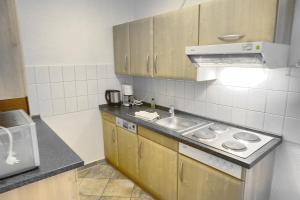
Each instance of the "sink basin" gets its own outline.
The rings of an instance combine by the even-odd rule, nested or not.
[[[179,117],[168,117],[156,121],[155,123],[161,126],[178,132],[182,132],[189,129],[199,125],[203,123],[199,122],[183,118]]]

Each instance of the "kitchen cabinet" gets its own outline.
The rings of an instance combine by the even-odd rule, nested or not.
[[[264,41],[273,42],[275,36],[277,9],[278,0],[211,0],[202,3],[201,6],[200,20],[199,43],[201,45],[215,44],[239,42],[243,42]]]
[[[10,191],[2,194],[0,194],[0,200],[21,200],[19,199],[26,200],[55,200],[53,199],[60,200],[58,199],[65,200],[79,200],[79,195],[77,185],[77,176],[76,169],[72,171],[66,172],[46,179],[24,186]]]
[[[115,72],[118,74],[130,74],[130,58],[129,29],[129,23],[125,23],[125,24],[118,25],[113,27],[113,32],[114,52],[114,58]]]
[[[243,199],[244,182],[219,171],[199,162],[186,157],[179,154],[178,163],[178,200],[194,199],[195,200],[213,200],[222,199],[239,200]]]
[[[19,34],[18,21],[17,17],[15,1],[13,0],[2,0],[0,3],[0,69],[0,111],[4,111],[14,109],[23,109],[28,113],[28,104],[26,96],[25,83],[24,70],[24,66],[22,52],[22,48]]]
[[[139,176],[141,185],[159,199],[164,200],[177,200],[177,152],[174,151],[138,135],[139,147]]]
[[[130,58],[131,64],[130,62],[131,75],[138,76],[152,76],[153,68],[153,18],[151,17],[131,22],[129,23],[130,37]]]
[[[133,133],[121,128],[117,127],[118,143],[118,149],[119,169],[127,175],[135,180],[139,179],[138,178],[138,138],[136,133]]]
[[[196,68],[192,64],[188,58],[185,53],[185,47],[198,45],[199,19],[200,7],[197,5],[157,16],[154,17],[154,76],[157,77],[171,78],[186,79],[196,79]]]
[[[117,138],[116,125],[113,123],[109,121],[105,120],[103,120],[103,132],[104,144],[105,158],[111,163],[116,166],[118,166],[118,143]]]

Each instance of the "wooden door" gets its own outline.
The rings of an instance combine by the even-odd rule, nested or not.
[[[237,179],[208,166],[196,161],[181,155],[179,155],[178,164],[178,200],[185,200],[189,199],[198,200],[217,200],[221,199],[228,200],[243,200],[243,195],[244,185],[243,181]]]
[[[127,175],[135,180],[137,180],[138,176],[138,147],[138,139],[137,134],[132,133],[124,129],[117,127],[118,141],[118,150],[119,168]]]
[[[116,129],[116,125],[106,120],[103,120],[103,130],[104,144],[105,158],[111,163],[116,166],[118,166],[118,146]]]
[[[120,74],[130,74],[130,55],[129,36],[129,23],[125,23],[125,24],[118,25],[113,27],[113,31],[114,51],[114,57],[115,73]]]
[[[171,150],[167,148],[153,142],[140,136],[139,137],[139,176],[141,184],[155,196],[159,199],[164,200],[177,200],[177,152]]]
[[[140,76],[152,76],[153,68],[153,17],[139,20],[132,22],[129,24],[130,36],[130,50],[131,62],[130,64],[131,68],[131,75]]]
[[[274,36],[276,23],[277,7],[277,0],[210,0],[201,4],[200,22],[199,43],[201,45],[226,43],[241,42],[262,41],[274,42]]]
[[[9,99],[22,98],[26,96],[25,88],[24,73],[24,66],[22,53],[22,49],[19,35],[18,22],[16,10],[15,0],[1,0],[0,3],[0,100]]]
[[[184,79],[196,79],[196,69],[186,55],[185,50],[186,46],[193,46],[198,45],[199,17],[199,5],[179,10],[157,16],[154,17],[154,76],[159,77],[171,78]]]

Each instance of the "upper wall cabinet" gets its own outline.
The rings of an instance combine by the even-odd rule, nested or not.
[[[22,51],[21,43],[19,38],[18,21],[17,19],[15,1],[13,0],[1,0],[0,3],[0,100],[13,99],[18,98],[22,98],[26,96],[25,88],[24,73],[24,67]]]
[[[118,25],[113,27],[113,31],[114,51],[115,71],[118,74],[129,74],[130,72],[130,58],[129,29],[129,23],[125,23],[125,24]]]
[[[225,43],[259,41],[265,41],[272,42],[274,41],[276,24],[277,8],[278,0],[210,0],[212,1],[207,1],[201,4],[200,22],[199,41],[200,45]]]
[[[152,76],[153,72],[153,17],[139,20],[129,23],[130,39],[131,71],[131,75],[142,76]]]
[[[198,45],[199,17],[199,5],[197,5],[176,11],[154,17],[154,76],[158,77],[162,77],[184,79],[195,79],[196,75],[196,70],[191,63],[187,57],[185,53],[185,46],[191,46]]]

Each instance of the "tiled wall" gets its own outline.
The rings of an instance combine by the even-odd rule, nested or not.
[[[144,78],[138,77],[134,78],[134,89],[137,96],[148,101],[155,96],[156,103],[164,106],[175,105],[176,109],[241,125],[274,133],[280,135],[284,135],[284,138],[289,141],[300,143],[300,68],[284,69],[274,69],[270,70],[266,69],[236,68],[222,68],[218,70],[218,79],[215,81],[201,82],[174,80]]]
[[[128,77],[117,77],[114,73],[113,65],[109,64],[102,64],[100,65],[68,65],[46,66],[27,66],[26,69],[28,94],[31,113],[31,115],[39,115],[46,117],[87,110],[96,108],[100,104],[106,103],[104,96],[105,89],[120,89],[120,83],[131,83],[132,79]]]

